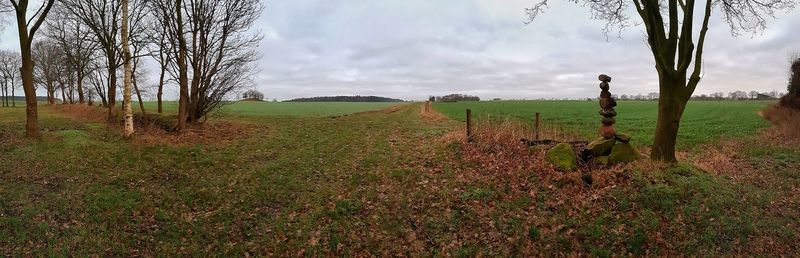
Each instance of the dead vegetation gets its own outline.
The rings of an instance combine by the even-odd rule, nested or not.
[[[235,140],[247,137],[255,133],[266,133],[263,127],[252,124],[238,122],[224,121],[194,124],[185,129],[181,134],[174,131],[177,117],[173,115],[149,114],[145,116],[137,112],[134,117],[135,135],[132,141],[137,144],[152,145],[164,144],[171,145],[216,144],[225,144]],[[89,122],[100,123],[106,123],[106,110],[98,106],[78,105],[53,105],[54,110],[73,118]],[[121,131],[122,121],[108,126],[116,131]]]
[[[800,109],[796,109],[789,105],[784,105],[780,103],[778,104],[769,106],[760,112],[760,115],[772,123],[779,133],[786,137],[796,139],[800,139]]]
[[[426,102],[420,106],[420,109],[419,114],[423,121],[439,122],[449,120],[446,116],[436,111],[433,107],[431,102]]]

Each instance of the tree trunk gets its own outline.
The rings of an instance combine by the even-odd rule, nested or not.
[[[82,71],[78,71],[76,72],[77,78],[76,77],[77,83],[77,89],[79,101],[79,104],[84,104],[85,102],[85,98],[83,90],[83,81],[85,76],[84,75]]]
[[[183,130],[186,126],[188,114],[189,97],[188,84],[188,70],[186,58],[186,54],[187,50],[186,41],[183,34],[182,4],[182,0],[176,0],[176,13],[178,45],[178,55],[177,59],[179,71],[179,85],[180,89],[178,123],[176,130]]]
[[[108,120],[111,123],[116,124],[117,111],[115,110],[116,88],[116,77],[115,56],[113,50],[110,50],[109,53],[112,53],[107,57],[108,65],[108,91],[107,96]]]
[[[1,89],[0,87],[0,93],[2,93],[2,98],[0,98],[0,103],[2,103],[2,107],[7,107],[8,100],[6,91],[7,86],[6,86],[4,81]]]
[[[48,103],[51,105],[55,104],[55,87],[53,84],[53,82],[47,82],[48,99]]]
[[[11,90],[12,92],[12,107],[16,107],[16,101],[15,90],[15,86],[12,80]]]
[[[164,82],[166,70],[166,65],[162,63],[161,68],[157,93],[157,107],[158,111],[157,112],[161,115],[163,111],[162,106],[162,99]]]
[[[128,0],[122,0],[122,15],[121,34],[123,56],[124,76],[123,102],[124,116],[124,129],[123,136],[127,138],[131,138],[134,132],[132,108],[131,105],[131,90],[132,78],[131,55],[128,43]]]
[[[30,138],[37,138],[40,136],[38,126],[38,111],[36,93],[34,85],[34,79],[33,75],[34,65],[31,54],[31,50],[29,46],[23,42],[27,41],[27,35],[24,39],[20,36],[21,48],[22,66],[20,70],[26,103],[26,136]],[[24,32],[20,32],[21,35]]]
[[[677,136],[679,130],[681,118],[688,100],[679,89],[685,88],[685,80],[677,79],[682,77],[669,78],[667,75],[661,75],[660,84],[660,93],[658,107],[658,116],[656,126],[656,131],[654,137],[654,143],[651,150],[651,159],[666,162],[676,162],[675,151]]]
[[[135,73],[136,69],[136,65],[134,65],[134,67],[131,72],[131,78],[134,90],[135,90],[137,97],[140,109],[144,118],[145,117],[147,116],[146,110],[144,106],[143,101],[141,94],[141,93],[136,82]]]
[[[68,102],[67,97],[65,84],[62,82],[60,82],[59,85],[61,89],[62,100],[62,104],[67,104]]]

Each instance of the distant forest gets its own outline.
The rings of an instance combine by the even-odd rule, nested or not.
[[[284,101],[285,102],[403,102],[403,100],[383,97],[375,96],[326,96],[322,97],[300,98]]]

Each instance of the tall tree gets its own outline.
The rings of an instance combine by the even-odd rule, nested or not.
[[[19,53],[17,53],[5,50],[1,50],[0,53],[0,79],[3,87],[6,94],[8,94],[10,89],[10,98],[11,106],[15,106],[16,99],[15,94],[15,88],[18,86],[17,83],[20,77],[19,73],[20,73],[21,62]],[[4,106],[9,106],[7,102]]]
[[[53,13],[46,23],[46,34],[61,46],[65,55],[65,59],[69,66],[71,80],[69,81],[70,89],[73,89],[72,84],[76,84],[74,88],[78,94],[78,103],[85,103],[84,83],[87,77],[90,73],[90,65],[96,55],[95,54],[98,45],[97,41],[93,40],[94,35],[82,21],[78,19],[62,4],[56,4],[53,9]]]
[[[35,42],[32,48],[32,55],[33,60],[36,64],[34,71],[35,77],[35,82],[43,86],[47,93],[48,104],[56,104],[56,98],[55,94],[58,89],[63,87],[64,84],[62,79],[66,69],[66,64],[63,53],[63,49],[51,40],[47,39]],[[64,93],[62,95],[62,101],[66,101]]]
[[[669,162],[676,162],[675,147],[681,118],[687,103],[701,79],[703,53],[712,10],[717,7],[735,35],[740,31],[757,31],[765,29],[767,17],[773,17],[775,10],[790,9],[794,7],[794,0],[707,0],[696,3],[695,0],[633,0],[632,6],[646,30],[647,42],[655,61],[655,65],[659,78],[659,92],[658,115],[651,155],[651,159]],[[622,29],[630,25],[627,14],[632,2],[625,0],[575,0],[576,3],[582,3],[590,9],[593,18],[605,21],[604,33],[608,33],[616,28]],[[532,21],[545,10],[549,0],[543,0],[527,10],[528,23]],[[696,45],[694,41],[694,29],[699,29]],[[695,26],[696,17],[702,18],[701,26]],[[700,12],[696,14],[694,9],[701,6]]]
[[[175,15],[171,14],[177,9],[173,7],[176,1],[162,0],[151,1],[149,6],[152,10],[152,13],[154,17],[152,26],[147,26],[148,30],[147,35],[148,40],[151,44],[146,45],[150,54],[159,65],[159,76],[156,95],[157,107],[157,113],[163,113],[163,90],[165,85],[169,80],[166,75],[171,72],[170,66],[175,64],[175,57],[172,55],[175,51],[177,36],[172,33],[171,28],[175,28]]]
[[[20,54],[5,50],[0,50],[0,86],[3,90],[5,95],[9,94],[9,89],[11,92],[11,102],[15,107],[15,99],[14,90],[19,72],[20,64],[19,60]],[[3,106],[9,106],[8,98],[4,98]]]
[[[31,49],[36,33],[44,22],[53,5],[55,0],[44,0],[35,12],[29,17],[30,0],[8,0],[13,8],[16,18],[21,59],[21,66],[20,70],[21,74],[23,89],[25,94],[26,106],[26,136],[32,138],[39,137],[37,100],[33,74],[34,64],[32,57]]]
[[[132,79],[131,56],[129,45],[128,31],[128,0],[122,0],[122,25],[121,34],[124,69],[124,83],[123,98],[124,120],[124,125],[123,136],[127,138],[131,138],[134,132],[133,121],[133,117],[131,105],[131,89]]]
[[[121,6],[118,0],[62,0],[66,8],[78,19],[91,30],[95,36],[94,39],[99,45],[105,56],[107,75],[107,98],[108,122],[115,122],[117,118],[116,102],[117,70],[121,64],[122,59],[118,50],[118,38],[120,27],[118,20],[120,16]]]

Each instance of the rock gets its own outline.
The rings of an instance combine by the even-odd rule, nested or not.
[[[616,116],[617,115],[616,111],[612,108],[613,109],[604,109],[600,110],[599,114],[604,117],[608,118],[612,118]]]
[[[597,157],[593,160],[594,164],[606,166],[609,164],[609,156],[600,156],[598,157]]]
[[[610,109],[616,107],[617,104],[614,98],[600,98],[599,104],[600,102],[600,107],[604,109]]]
[[[623,133],[618,133],[615,135],[615,139],[623,143],[627,143],[631,140],[631,136],[628,135]]]
[[[601,90],[600,98],[609,98],[611,97],[611,93],[609,91],[605,90],[603,90],[602,92]]]
[[[613,118],[603,118],[601,121],[602,124],[605,125],[611,125],[615,124],[615,119]]]
[[[612,139],[615,137],[616,133],[615,129],[613,125],[602,125],[599,129],[599,133],[603,138],[608,139]]]
[[[545,156],[545,159],[553,165],[557,169],[561,171],[571,171],[577,169],[577,159],[571,145],[564,143],[560,143],[548,151]]]
[[[611,153],[611,151],[615,144],[617,140],[613,139],[598,138],[587,145],[586,149],[589,150],[594,157],[606,156]]]
[[[602,91],[608,92],[610,87],[609,86],[608,82],[603,82],[598,86],[600,87]]]
[[[639,152],[629,143],[622,143],[614,145],[609,156],[609,163],[614,164],[626,163],[638,160],[641,156]]]
[[[605,74],[600,74],[598,78],[600,81],[607,82],[611,82],[611,77]]]

